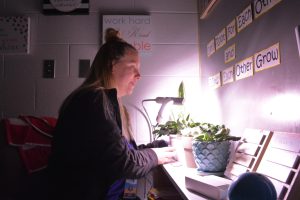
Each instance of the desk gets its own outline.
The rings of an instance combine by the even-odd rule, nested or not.
[[[187,168],[177,163],[169,163],[171,164],[166,164],[162,166],[162,168],[165,173],[173,184],[174,186],[180,194],[183,200],[207,200],[208,198],[201,195],[188,190],[185,186],[185,173],[195,173],[195,177],[197,175],[196,168]]]

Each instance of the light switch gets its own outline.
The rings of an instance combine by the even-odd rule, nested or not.
[[[43,77],[46,78],[54,78],[55,76],[55,60],[44,60],[43,63]]]
[[[79,62],[79,77],[82,78],[86,78],[90,69],[90,60],[88,59],[80,59]]]

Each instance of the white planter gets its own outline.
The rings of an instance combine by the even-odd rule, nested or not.
[[[177,155],[177,159],[183,166],[192,168],[196,168],[196,166],[194,156],[192,150],[192,137],[186,137],[178,135],[170,135],[169,138],[170,142],[170,146],[172,146],[176,148]]]
[[[181,138],[183,146],[185,158],[185,163],[186,167],[195,168],[196,168],[196,165],[193,153],[192,147],[192,143],[193,137],[189,137],[183,136]]]

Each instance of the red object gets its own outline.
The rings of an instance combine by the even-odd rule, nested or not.
[[[7,140],[8,144],[14,146],[18,147],[21,159],[29,174],[30,173],[46,168],[48,162],[48,158],[51,151],[51,143],[53,131],[56,124],[57,118],[47,117],[24,116],[20,116],[17,118],[10,118],[4,119],[5,128],[6,132]]]

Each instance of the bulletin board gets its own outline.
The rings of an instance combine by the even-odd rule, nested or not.
[[[281,130],[287,132],[300,132],[300,110],[293,102],[300,97],[300,59],[296,40],[295,29],[300,23],[300,14],[297,10],[300,6],[300,1],[280,0],[269,1],[251,0],[244,1],[236,0],[222,0],[217,3],[211,13],[204,19],[199,19],[200,57],[202,97],[204,104],[201,111],[203,116],[209,121],[215,121],[226,124],[231,130],[232,135],[240,135],[245,127]],[[276,100],[277,104],[271,105]]]

